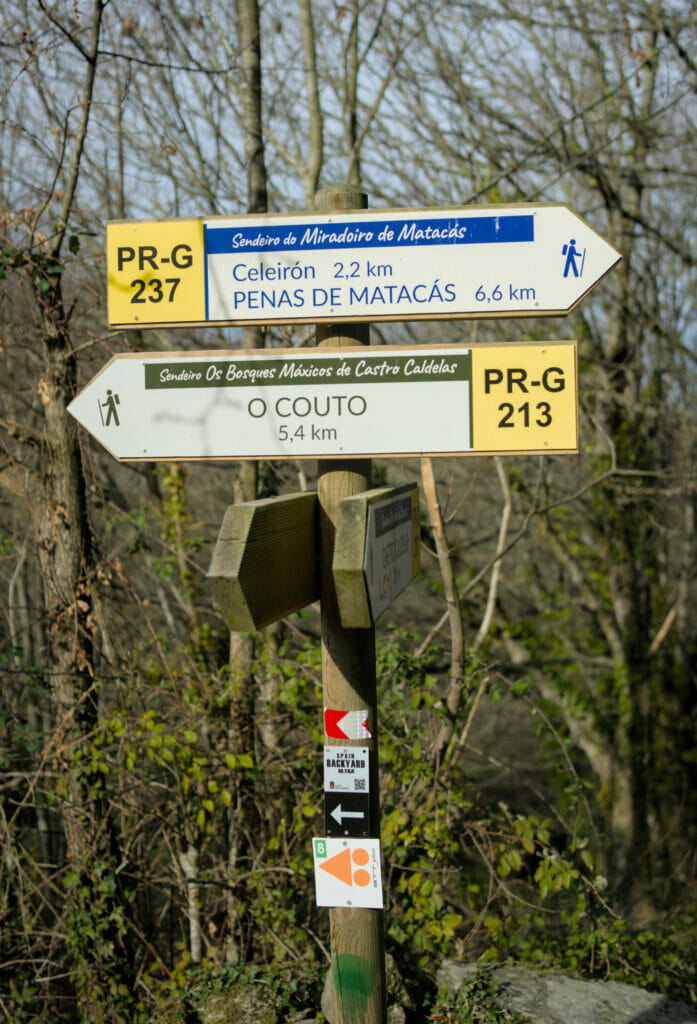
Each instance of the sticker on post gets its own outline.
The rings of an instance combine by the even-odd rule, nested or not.
[[[411,492],[401,493],[368,507],[363,568],[369,597],[372,620],[375,621],[418,573],[420,569],[419,495],[416,486]]]
[[[370,793],[355,794],[351,793],[324,793],[325,829],[325,835],[335,837],[358,837],[370,835]]]
[[[345,711],[330,709],[325,709],[324,714],[326,735],[330,738],[352,740],[368,739],[373,736],[368,726],[369,710]]]
[[[382,909],[383,901],[380,855],[380,840],[374,838],[346,839],[325,837],[313,839],[313,852],[317,906],[330,907],[352,907]]]
[[[365,747],[346,747],[324,746],[324,792],[354,793],[368,793],[370,788],[369,779],[369,749]]]

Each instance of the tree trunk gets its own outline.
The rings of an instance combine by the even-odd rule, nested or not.
[[[258,0],[237,0],[237,15],[241,70],[240,97],[247,190],[247,213],[266,213],[268,204],[266,171],[262,123],[262,93],[261,48]],[[255,717],[257,685],[253,670],[255,643],[253,636],[230,633],[230,720],[229,741],[231,750],[243,753],[254,753],[256,736]],[[260,820],[258,795],[253,781],[240,773],[234,773],[231,780],[234,797],[228,832],[228,868],[230,879],[234,878],[241,859],[249,854],[250,837],[256,833]],[[257,461],[249,460],[238,463],[234,492],[235,503],[255,500],[257,496],[258,466]],[[228,909],[229,929],[225,952],[228,963],[246,957],[241,941],[236,899],[231,896]],[[242,349],[264,348],[264,328],[259,326],[249,326],[242,329]]]
[[[99,697],[93,636],[94,543],[87,516],[84,471],[75,421],[66,409],[76,390],[76,365],[66,326],[59,274],[38,276],[37,298],[42,312],[44,375],[40,388],[46,420],[42,499],[33,507],[38,557],[43,578],[47,623],[47,662],[50,666],[54,759],[60,776],[56,796],[64,824],[67,852],[67,873],[64,880],[68,895],[67,940],[71,957],[71,975],[76,988],[82,1018],[92,1023],[132,1019],[136,1003],[132,989],[133,956],[129,939],[127,900],[123,891],[123,864],[112,819],[104,775],[88,767],[87,748],[98,717]]]

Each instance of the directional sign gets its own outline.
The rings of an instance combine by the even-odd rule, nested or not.
[[[325,829],[326,835],[335,836],[364,836],[369,833],[370,821],[370,794],[353,794],[331,793],[325,792],[324,797],[325,821]]]
[[[258,630],[319,599],[319,577],[316,548],[317,528],[317,495],[313,491],[276,497],[229,506],[225,513],[208,572],[226,624],[231,631],[247,631]]]
[[[342,499],[339,504],[332,569],[341,621],[344,628],[368,628],[420,571],[420,526],[418,485],[414,482],[390,487],[379,488]]]
[[[565,453],[577,451],[576,343],[546,343],[501,346],[365,347],[333,349],[269,350],[254,352],[143,353],[115,356],[73,401],[68,410],[119,460],[235,459],[287,459],[505,453]]]
[[[119,221],[107,223],[108,321],[112,327],[184,325],[403,320],[566,314],[621,258],[619,253],[565,205],[516,205],[226,217],[161,221]]]

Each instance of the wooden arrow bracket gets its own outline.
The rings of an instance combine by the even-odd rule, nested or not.
[[[371,506],[387,500],[406,495],[416,495],[418,508],[418,484],[411,482],[398,485],[381,487],[341,499],[339,506],[332,569],[341,621],[344,628],[367,628],[373,624],[375,617],[371,604],[368,583],[364,569],[366,548],[368,542],[367,531],[368,514]],[[419,574],[420,566],[420,545],[418,511],[411,526],[413,553],[413,575]]]
[[[304,492],[229,506],[225,512],[208,572],[217,599],[228,628],[234,632],[254,631],[285,617],[319,599],[318,528],[318,505],[316,492]]]

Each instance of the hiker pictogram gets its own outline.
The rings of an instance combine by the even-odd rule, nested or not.
[[[567,279],[570,273],[573,277],[578,277],[582,276],[586,253],[586,248],[580,251],[576,249],[576,240],[572,237],[568,243],[564,244],[562,248],[562,256],[566,257],[564,265],[563,277]],[[580,264],[576,262],[580,259]]]
[[[104,426],[109,426],[113,421],[115,426],[119,426],[120,422],[116,406],[120,404],[119,396],[110,389],[108,389],[104,400],[98,402],[101,420]]]

